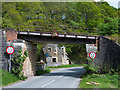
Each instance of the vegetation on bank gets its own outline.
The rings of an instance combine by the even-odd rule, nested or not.
[[[36,71],[36,76],[42,75],[45,74],[52,72],[51,71],[48,66],[45,70],[40,70]]]
[[[87,65],[85,64],[80,64],[82,65],[76,64],[70,64],[66,65],[56,66],[52,66],[48,68],[62,68],[75,67],[79,67],[83,66],[83,67]]]
[[[79,88],[118,88],[120,78],[118,73],[119,73],[116,69],[115,71],[112,67],[110,70],[108,69],[109,70],[99,71],[100,69],[100,67],[95,66],[93,62],[95,60],[93,59],[86,59],[88,60],[88,64],[85,64],[87,65],[83,68],[87,71],[79,78],[81,78],[81,82],[80,83]]]
[[[2,73],[0,73],[2,76],[2,86],[6,85],[11,84],[20,80],[18,77],[13,74],[12,74],[7,71],[0,69],[0,72]],[[1,76],[0,76],[0,77],[1,77]]]
[[[12,65],[13,63],[12,67],[11,72],[10,74],[9,72],[4,70],[0,70],[2,77],[2,85],[6,85],[16,82],[20,80],[24,80],[28,78],[24,76],[22,70],[23,72],[23,64],[26,58],[27,56],[28,58],[28,53],[25,49],[24,54],[22,54],[22,50],[19,49],[18,53],[16,53],[14,54],[14,58],[12,60]]]
[[[91,74],[90,76],[90,74],[86,76],[81,78],[81,80],[79,88],[118,88],[118,83],[119,85],[118,81],[118,77],[120,81],[120,78],[118,74],[116,73],[112,75],[110,74]]]
[[[110,34],[110,39],[113,40],[113,41],[118,43],[119,45],[120,43],[120,34],[112,34],[111,36]]]
[[[28,58],[28,53],[26,49],[23,54],[21,49],[20,48],[18,52],[14,54],[14,59],[12,59],[12,61],[13,65],[11,70],[12,74],[16,75],[20,80],[28,79],[27,78],[27,77],[23,75],[23,64],[26,58],[27,56]]]

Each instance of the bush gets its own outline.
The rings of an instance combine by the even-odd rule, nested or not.
[[[99,73],[98,72],[98,67],[94,65],[93,60],[95,59],[88,59],[87,57],[88,64],[86,64],[86,66],[84,68],[86,71],[83,76],[87,76],[87,74]]]
[[[97,71],[97,69],[91,65],[88,64],[84,69],[85,69],[87,74],[90,74],[98,72]]]
[[[14,66],[12,68],[12,73],[15,75],[21,80],[27,79],[27,77],[23,76],[23,71],[22,73],[23,68],[23,64],[26,58],[27,56],[28,58],[28,54],[26,50],[24,53],[24,55],[22,55],[22,50],[20,50],[19,49],[18,54],[19,55],[15,54],[15,58],[11,60],[13,61],[12,62]]]

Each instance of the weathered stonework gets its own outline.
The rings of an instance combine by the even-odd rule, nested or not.
[[[44,54],[48,54],[48,56],[44,55],[46,56],[47,65],[50,66],[57,66],[62,65],[69,64],[69,62],[66,51],[65,52],[65,47],[64,46],[60,47],[58,47],[58,44],[46,44],[43,49],[44,53]]]
[[[21,49],[24,55],[24,52],[26,49],[29,55],[24,62],[23,68],[24,76],[32,76],[36,74],[36,54],[35,56],[36,52],[35,54],[36,50],[36,46],[34,44],[23,40],[17,39],[17,34],[15,30],[13,29],[8,29],[10,28],[3,30],[4,31],[0,33],[2,37],[1,36],[2,40],[2,45],[1,43],[2,51],[2,60],[0,65],[1,65],[4,70],[8,70],[9,64],[9,56],[6,52],[6,47],[10,45],[12,45],[14,47],[15,51],[13,55],[12,56],[13,59],[14,57],[15,52],[17,54],[19,49]],[[7,42],[8,41],[10,42]]]
[[[34,76],[36,73],[36,54],[35,56],[36,48],[35,50],[36,46],[35,48],[34,44],[26,42],[24,44],[24,48],[22,49],[24,53],[25,50],[27,50],[29,56],[28,56],[24,62],[23,68],[24,76]]]
[[[120,65],[119,67],[120,63],[120,45],[116,43],[111,40],[108,39],[104,37],[100,37],[99,40],[99,50],[97,55],[94,61],[96,62],[94,63],[102,69],[100,70],[106,70],[107,71],[111,69],[111,68],[116,70],[119,69],[120,71]]]

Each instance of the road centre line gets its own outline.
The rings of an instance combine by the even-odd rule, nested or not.
[[[40,87],[42,87],[42,88],[46,86],[55,81],[56,80],[53,80],[48,83]],[[64,76],[65,75],[62,75],[57,78],[60,78]]]
[[[53,80],[48,83],[40,87],[42,87],[42,88],[46,86],[55,81],[56,80]]]
[[[65,75],[62,75],[57,78],[60,78],[64,76]]]

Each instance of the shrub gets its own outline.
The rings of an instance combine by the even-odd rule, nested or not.
[[[28,77],[23,76],[23,71],[22,73],[23,68],[23,64],[26,58],[27,56],[28,58],[28,54],[26,50],[24,53],[24,55],[22,55],[22,50],[20,50],[19,49],[18,54],[19,55],[15,54],[15,58],[11,60],[13,61],[12,62],[14,66],[12,68],[12,73],[17,76],[20,80],[23,80],[27,78]]]

